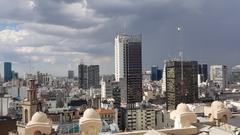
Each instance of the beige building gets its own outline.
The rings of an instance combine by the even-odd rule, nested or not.
[[[221,89],[224,90],[227,86],[227,66],[223,65],[211,65],[210,68],[210,80],[212,80],[216,86],[217,86]]]
[[[152,108],[146,108],[144,109],[141,108],[137,109],[127,110],[126,126],[126,130],[132,131],[133,130],[139,130],[156,129],[161,129],[166,128],[173,127],[173,122],[170,118],[170,113],[166,111],[158,109]]]
[[[112,109],[107,109],[99,108],[101,109],[97,109],[96,111],[100,116],[101,120],[103,120],[107,122],[109,124],[113,124],[111,123],[115,122],[115,111]]]

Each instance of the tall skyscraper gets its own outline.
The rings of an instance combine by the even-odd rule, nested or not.
[[[227,82],[227,66],[223,65],[211,65],[210,68],[210,80],[212,80],[215,84],[218,87],[223,90],[226,88]]]
[[[99,65],[89,65],[88,68],[88,88],[92,88],[90,87],[95,88],[99,88],[100,87],[99,74]]]
[[[122,100],[122,104],[130,104],[143,101],[142,100],[142,40],[141,35],[123,35],[121,34],[116,36],[115,41],[115,77],[116,81],[120,81],[120,78],[124,78],[127,86],[126,92],[122,92],[124,93]]]
[[[166,62],[168,61],[164,60],[164,65],[162,77],[162,92],[161,92],[164,96],[166,92]]]
[[[157,67],[159,66],[154,66],[152,67],[151,68],[151,80],[154,81],[158,81],[162,79],[162,70]]]
[[[85,89],[94,88],[99,88],[100,86],[99,75],[100,77],[99,73],[100,75],[99,65],[89,65],[89,66],[82,64],[81,63],[78,67],[78,78],[79,88]]]
[[[5,82],[13,80],[12,79],[12,66],[11,62],[4,62],[4,80]]]
[[[198,67],[198,74],[200,74],[202,79],[201,78],[201,82],[206,82],[206,81],[208,78],[208,65],[206,64],[199,64]]]
[[[166,64],[166,92],[167,104],[167,108],[168,110],[175,109],[178,104],[181,103],[192,103],[198,99],[198,84],[197,79],[198,69],[198,65],[197,61],[182,61],[184,62],[178,61],[167,61]]]
[[[68,73],[68,79],[74,79],[74,71],[73,70],[69,70]]]
[[[86,89],[88,88],[88,70],[87,65],[81,64],[79,65],[78,66],[78,80],[79,88]]]

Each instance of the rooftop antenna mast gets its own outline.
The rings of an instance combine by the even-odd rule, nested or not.
[[[81,58],[80,64],[84,64],[84,60],[82,59]]]
[[[180,46],[179,55],[181,63],[181,91],[184,92],[183,89],[184,80],[183,65],[183,50],[181,45]],[[179,44],[181,44],[182,37],[182,32],[183,26],[179,26],[178,25],[177,30],[179,34]]]
[[[123,25],[122,35],[123,33],[124,35],[128,33],[126,33],[127,28],[127,24],[126,20],[124,20]]]
[[[33,73],[32,72],[32,68],[31,61],[29,58],[29,74]]]

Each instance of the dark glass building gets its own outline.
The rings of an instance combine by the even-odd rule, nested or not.
[[[99,80],[99,65],[89,65],[88,68],[88,88],[92,88],[90,87],[95,88],[99,88],[100,87]]]
[[[198,74],[201,74],[203,77],[204,78],[200,81],[205,82],[206,82],[206,81],[208,78],[208,65],[206,64],[199,64],[198,67]]]
[[[68,73],[68,79],[74,79],[74,71],[73,70],[69,70]]]
[[[89,65],[89,66],[82,64],[81,63],[78,67],[78,78],[79,88],[86,89],[88,89],[92,87],[93,88],[98,88],[100,87],[99,80],[100,72],[99,65]]]
[[[115,77],[116,81],[121,82],[120,84],[124,86],[122,87],[121,88],[121,98],[122,96],[121,102],[123,106],[128,105],[132,105],[136,103],[137,102],[141,102],[142,100],[142,39],[141,35],[128,35],[120,34],[116,36],[115,41]]]
[[[162,70],[157,67],[158,66],[154,66],[152,67],[151,68],[151,80],[154,81],[158,81],[162,79]]]
[[[13,80],[12,79],[12,66],[11,62],[4,62],[4,80],[5,82]]]
[[[87,65],[81,64],[79,65],[78,66],[78,87],[83,89],[87,89],[88,87],[88,70]]]
[[[124,47],[124,60],[123,58],[124,64],[124,78],[126,78],[127,92],[127,104],[133,104],[137,102],[141,102],[142,100],[142,46],[141,35],[131,35],[126,41],[126,43]]]
[[[198,62],[196,61],[182,61],[184,62],[178,61],[167,61],[166,64],[166,89],[167,109],[170,110],[174,110],[179,103],[191,103],[195,102],[198,98],[198,83],[197,79],[198,69]]]

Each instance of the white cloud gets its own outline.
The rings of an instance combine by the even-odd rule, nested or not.
[[[28,5],[30,8],[31,9],[32,9],[36,6],[34,0],[26,0],[28,1]]]
[[[66,14],[70,15],[74,17],[74,20],[82,21],[80,20],[86,20],[86,19],[93,22],[99,22],[97,23],[103,22],[108,20],[108,18],[102,17],[98,17],[93,9],[88,8],[87,6],[88,4],[86,0],[83,0],[83,1],[76,3],[66,4],[64,8],[63,8],[61,12],[64,14]]]
[[[33,61],[38,61],[40,59],[39,56],[32,56],[29,58]]]
[[[46,57],[48,58],[43,58],[43,62],[51,64],[55,64],[56,62],[56,58],[54,57]]]
[[[26,55],[25,57],[24,55],[25,60],[27,61],[31,60],[29,61],[37,63],[41,62],[45,63],[54,64],[56,63],[56,57],[54,56],[43,56],[31,55],[33,56]]]
[[[26,31],[24,30],[20,30],[18,31],[9,29],[5,29],[1,31],[0,32],[0,42],[5,42],[10,43],[14,42],[17,43],[22,40],[27,36],[30,34]]]

